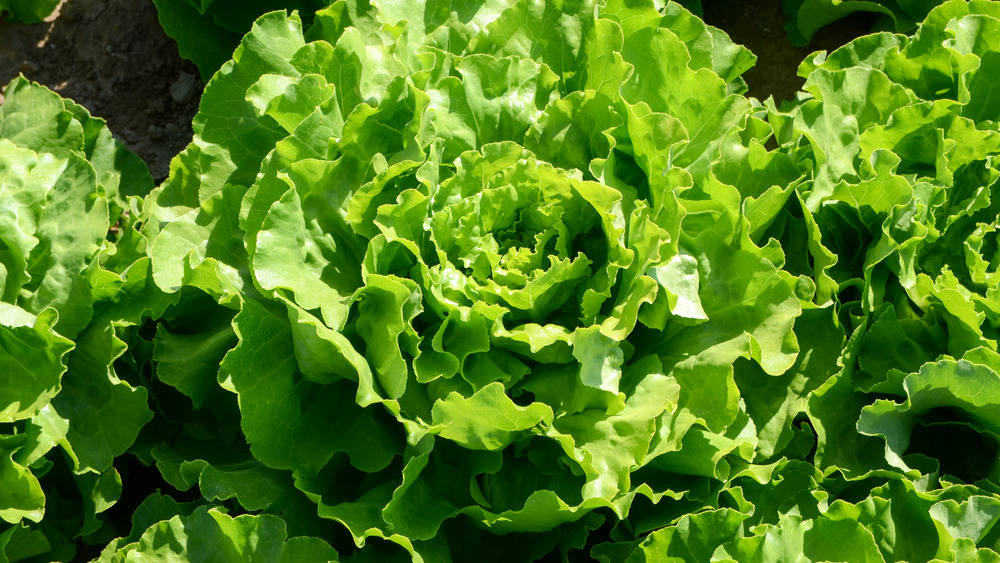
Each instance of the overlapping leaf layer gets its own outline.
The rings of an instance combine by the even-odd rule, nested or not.
[[[52,14],[58,5],[60,0],[0,0],[0,14],[6,21],[11,22],[39,23]]]
[[[0,483],[14,493],[0,500],[0,554],[14,561],[83,542],[104,546],[101,561],[204,559],[232,561],[528,561],[546,557],[608,561],[993,561],[1000,541],[1000,392],[998,244],[1000,12],[995,2],[953,0],[934,9],[914,36],[877,33],[802,63],[806,91],[782,108],[741,95],[753,55],[676,4],[606,1],[446,3],[381,0],[370,3],[338,2],[316,12],[309,27],[284,11],[264,15],[205,89],[192,144],[172,162],[170,178],[154,190],[140,163],[113,143],[102,123],[42,88],[18,81],[0,112],[1,189],[14,205],[0,216],[2,250],[1,367]],[[142,467],[156,467],[164,486],[138,500],[125,523],[110,516]],[[52,115],[39,123],[26,115],[40,107]]]

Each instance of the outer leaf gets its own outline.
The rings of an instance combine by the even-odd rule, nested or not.
[[[901,458],[910,442],[910,432],[917,421],[917,417],[934,408],[953,407],[965,413],[974,430],[1000,435],[1000,420],[990,407],[997,400],[993,398],[1000,390],[1000,376],[989,367],[964,361],[943,360],[936,363],[924,365],[918,373],[909,375],[903,383],[908,398],[903,405],[881,400],[863,409],[858,424],[858,429],[862,434],[883,436],[886,441],[885,457],[889,463],[904,470],[909,468]]]
[[[41,521],[45,508],[45,498],[44,493],[37,479],[30,470],[14,461],[12,457],[17,450],[24,445],[25,440],[18,436],[2,436],[0,440],[0,484],[3,488],[4,494],[0,503],[0,518],[11,524],[16,524],[25,518],[37,522]]]
[[[125,344],[116,335],[112,323],[91,325],[77,340],[77,348],[69,357],[69,368],[63,379],[63,390],[52,402],[59,416],[70,421],[67,439],[73,456],[74,468],[77,472],[91,471],[102,472],[112,465],[113,460],[132,445],[142,427],[152,419],[152,413],[147,405],[147,390],[143,387],[136,388],[116,376],[113,364],[125,351]]]
[[[676,525],[652,533],[647,538],[629,558],[628,562],[664,562],[677,563],[698,560],[707,560],[720,544],[733,538],[739,531],[741,523],[746,516],[732,509],[721,509],[682,517]]]
[[[467,400],[454,392],[444,399],[435,402],[432,412],[433,424],[442,426],[439,436],[456,442],[469,449],[500,450],[515,440],[518,433],[532,428],[547,419],[551,422],[551,412],[544,404],[534,403],[526,407],[517,407],[503,392],[503,386],[498,383],[493,383],[483,388]]]
[[[51,328],[56,318],[51,308],[36,317],[18,307],[0,302],[0,376],[0,389],[4,390],[0,404],[0,422],[11,422],[35,416],[59,390],[61,377],[66,370],[63,356],[73,348],[73,343],[55,333]]]
[[[362,459],[382,459],[387,448],[391,451],[395,446],[385,432],[377,430],[380,423],[352,403],[352,394],[341,385],[320,386],[297,378],[291,332],[287,322],[263,305],[248,300],[234,320],[234,327],[242,343],[228,353],[222,363],[230,385],[239,394],[243,429],[255,457],[269,467],[280,469],[291,468],[308,473],[315,473],[338,451],[347,451],[363,468],[368,466]],[[273,425],[273,413],[277,413],[287,424]],[[351,420],[352,433],[343,433],[343,424]],[[267,348],[268,356],[260,356],[254,351]],[[370,425],[368,437],[359,441],[357,437],[366,435],[365,427]],[[284,358],[282,362],[273,362],[272,357]]]
[[[196,510],[189,516],[177,516],[149,528],[136,543],[126,545],[113,554],[105,552],[101,561],[114,561],[127,558],[178,559],[190,561],[220,561],[231,562],[246,561],[259,562],[288,560],[284,551],[289,550],[288,556],[306,556],[302,561],[338,561],[336,551],[314,538],[303,538],[293,541],[286,539],[285,523],[273,515],[245,515],[233,518],[215,510],[203,507]]]

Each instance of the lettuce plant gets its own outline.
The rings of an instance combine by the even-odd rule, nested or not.
[[[675,3],[616,1],[335,2],[313,13],[310,25],[286,11],[263,14],[206,86],[190,146],[173,160],[169,179],[153,190],[142,165],[112,141],[103,123],[42,88],[17,80],[0,114],[0,148],[11,154],[3,187],[18,204],[0,224],[4,278],[0,350],[19,371],[0,371],[0,387],[17,391],[0,409],[0,481],[16,495],[1,508],[0,553],[9,560],[72,552],[74,544],[99,546],[99,560],[429,561],[575,559],[606,561],[989,561],[998,559],[1000,357],[997,353],[997,203],[999,12],[995,2],[953,0],[933,9],[914,36],[878,33],[802,62],[805,91],[781,108],[742,95],[753,55]]]
[[[164,291],[196,286],[236,313],[231,323],[240,343],[222,359],[218,379],[238,397],[243,430],[253,456],[314,501],[319,516],[342,523],[360,548],[376,537],[399,545],[418,559],[440,550],[458,559],[498,533],[526,534],[521,557],[576,546],[607,517],[625,518],[634,502],[658,503],[666,492],[632,476],[651,463],[679,467],[684,436],[724,440],[736,466],[750,464],[753,447],[739,432],[750,423],[732,379],[732,361],[744,356],[776,375],[795,363],[796,280],[781,274],[766,251],[748,240],[737,208],[739,184],[761,192],[789,180],[763,198],[786,198],[798,177],[791,163],[762,149],[768,126],[755,117],[739,74],[753,63],[753,56],[673,3],[665,10],[577,2],[556,6],[516,3],[432,12],[432,5],[381,3],[366,9],[340,2],[319,13],[305,35],[297,19],[276,12],[259,20],[234,57],[206,87],[193,144],[175,160],[170,179],[147,199],[154,278]],[[769,179],[746,166],[741,152],[751,150],[781,173]],[[715,475],[710,454],[696,471]],[[524,21],[538,21],[543,43]]]

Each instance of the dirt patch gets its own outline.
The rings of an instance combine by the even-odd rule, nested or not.
[[[709,24],[724,30],[735,42],[749,48],[758,58],[756,66],[743,75],[749,86],[748,94],[762,100],[773,95],[776,102],[793,99],[804,83],[804,79],[797,76],[797,70],[800,62],[813,52],[821,50],[832,51],[859,36],[867,34],[878,19],[879,15],[869,12],[856,12],[821,29],[814,35],[810,44],[804,47],[796,47],[789,42],[784,26],[788,18],[781,8],[782,0],[703,0],[704,20]]]
[[[0,83],[5,84],[20,73],[87,107],[95,115],[105,118],[116,137],[147,162],[154,177],[159,181],[167,176],[170,159],[184,148],[191,139],[191,120],[196,112],[203,86],[194,65],[180,58],[175,43],[161,30],[152,0],[66,0],[47,22],[31,25],[0,23]]]

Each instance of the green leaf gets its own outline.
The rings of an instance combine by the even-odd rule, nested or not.
[[[597,92],[575,92],[570,95],[550,103],[538,118],[536,123],[524,138],[524,146],[545,161],[563,168],[575,168],[582,171],[588,171],[592,160],[596,158],[607,158],[615,143],[610,132],[622,124],[621,119],[613,111],[611,99]]]
[[[837,364],[841,369],[812,393],[808,400],[807,414],[817,433],[816,466],[822,469],[834,467],[853,477],[892,467],[887,464],[871,461],[882,459],[884,447],[879,440],[857,432],[857,422],[863,408],[869,404],[869,400],[864,396],[855,392],[851,381],[855,368],[862,338],[867,328],[867,319],[852,334],[841,352]]]
[[[247,91],[265,74],[297,76],[298,72],[288,61],[304,43],[299,19],[282,13],[270,13],[261,18],[244,38],[232,58],[206,86],[193,126],[195,132],[193,142],[171,162],[171,176],[150,195],[150,213],[161,222],[171,221],[198,207],[228,184],[247,186],[252,184],[262,160],[286,131],[269,117],[263,118],[246,98]]]
[[[870,152],[862,152],[861,138],[868,128],[877,127],[886,121],[894,110],[907,106],[913,101],[912,94],[878,70],[860,67],[830,72],[820,68],[811,73],[804,88],[816,98],[801,105],[795,116],[795,124],[812,144],[815,152],[818,177],[806,204],[814,210],[820,198],[827,195],[834,184],[843,179],[856,179],[859,173],[859,159],[866,158]]]
[[[287,476],[256,464],[245,467],[232,467],[209,465],[204,468],[199,478],[199,485],[202,495],[208,500],[224,500],[235,497],[241,506],[248,510],[254,511],[268,508],[276,501],[278,496],[288,487]]]
[[[94,471],[101,473],[112,465],[113,459],[124,453],[135,441],[141,428],[154,417],[147,404],[148,392],[144,386],[134,387],[116,375],[114,363],[126,350],[125,343],[119,339],[112,323],[92,325],[77,338],[77,348],[70,354],[67,373],[63,376],[63,390],[51,401],[59,417],[71,421],[66,438],[76,472]]]
[[[726,246],[712,232],[707,232],[697,238],[696,255],[700,278],[700,295],[702,306],[710,321],[691,327],[682,328],[671,340],[669,356],[675,358],[707,352],[718,358],[721,364],[729,364],[739,356],[750,357],[759,363],[765,372],[775,375],[783,373],[794,363],[798,348],[794,334],[791,329],[801,308],[790,284],[778,274],[773,265],[758,254],[746,249],[736,250]]]
[[[137,542],[125,545],[113,554],[104,552],[101,561],[112,561],[129,558],[180,559],[190,561],[222,561],[227,562],[250,561],[254,562],[283,561],[294,555],[306,557],[300,561],[338,561],[338,556],[335,550],[317,538],[287,538],[285,523],[276,516],[266,514],[258,516],[244,515],[233,518],[214,509],[200,507],[188,516],[177,516],[150,527]]]
[[[766,525],[756,530],[756,535],[743,538],[722,547],[715,555],[729,558],[724,560],[746,562],[762,560],[775,560],[799,562],[814,561],[854,561],[876,563],[885,561],[879,552],[871,532],[855,521],[824,518],[806,520],[796,515],[782,516],[779,526]]]
[[[11,528],[0,534],[0,545],[3,549],[0,556],[5,556],[7,561],[17,561],[44,554],[51,551],[51,544],[43,533],[22,524]]]
[[[93,313],[89,287],[81,273],[97,252],[106,235],[109,224],[108,205],[97,186],[94,169],[81,157],[71,153],[65,169],[48,194],[34,235],[40,240],[28,259],[28,274],[32,280],[23,288],[28,290],[24,305],[30,310],[38,312],[47,307],[53,307],[61,312],[57,330],[70,337],[75,336],[88,324]]]
[[[84,522],[79,532],[80,535],[88,535],[100,529],[104,522],[97,516],[115,505],[122,495],[122,482],[121,477],[115,468],[111,467],[100,474],[88,473],[81,475],[75,476],[83,500],[84,516]]]
[[[4,489],[4,494],[0,503],[0,518],[11,524],[16,524],[26,519],[36,522],[41,521],[45,510],[45,495],[40,483],[31,471],[13,460],[13,455],[24,445],[25,441],[21,436],[0,436],[0,485]]]
[[[846,340],[843,329],[836,321],[830,309],[809,308],[803,311],[793,327],[801,349],[796,362],[788,371],[778,376],[769,375],[755,365],[743,362],[736,363],[735,381],[746,404],[747,412],[754,421],[758,431],[758,452],[766,458],[778,453],[792,440],[795,419],[801,414],[806,412],[809,397],[831,377],[835,374],[841,349]]]
[[[930,508],[930,516],[942,524],[949,534],[954,538],[966,538],[978,543],[1000,518],[1000,500],[989,496],[973,496],[960,503],[950,499],[941,501]]]
[[[830,71],[843,70],[856,66],[883,69],[888,53],[894,49],[901,50],[908,42],[908,37],[904,35],[885,32],[880,32],[861,36],[839,47],[829,54],[823,51],[818,52],[800,63],[798,75],[805,78],[818,68],[823,68]]]
[[[441,427],[439,436],[453,441],[470,450],[501,450],[517,439],[519,434],[535,427],[544,421],[546,425],[551,422],[552,412],[545,405],[536,403],[523,407],[516,405],[505,395],[503,385],[492,382],[467,399],[452,391],[445,399],[434,402],[432,413],[432,425]]]
[[[562,444],[568,455],[580,465],[587,479],[583,490],[585,498],[601,498],[612,500],[631,490],[630,474],[647,462],[656,439],[658,418],[678,410],[679,383],[673,378],[663,375],[661,363],[653,356],[647,356],[626,368],[625,378],[633,388],[622,408],[589,408],[577,414],[560,415],[554,422],[553,429],[571,438],[571,442]],[[550,429],[549,435],[559,436]]]
[[[677,563],[696,560],[707,561],[715,551],[716,547],[739,533],[742,521],[747,517],[732,509],[721,509],[682,516],[676,525],[658,530],[650,534],[629,558],[627,562],[652,562]]]
[[[411,324],[414,318],[421,310],[420,294],[412,282],[408,283],[386,276],[368,276],[365,287],[356,293],[358,316],[356,323],[358,333],[367,345],[369,351],[367,356],[375,377],[375,393],[387,399],[399,399],[406,390],[410,368],[403,357],[404,349],[410,354],[415,355],[415,333]]]
[[[624,360],[624,355],[618,343],[613,339],[601,334],[599,327],[594,326],[574,331],[574,355],[581,365],[580,378],[585,385],[617,394],[621,375],[621,366]]]
[[[207,456],[212,462],[197,457],[190,445],[178,444],[185,449],[185,455],[178,450],[165,444],[160,444],[151,452],[157,466],[166,481],[180,490],[188,490],[195,485],[199,486],[202,497],[210,501],[216,500],[220,501],[235,498],[244,509],[256,511],[268,509],[278,500],[279,496],[291,490],[292,483],[288,474],[265,467],[245,454],[232,452],[217,452],[206,450]],[[238,459],[242,454],[248,459]]]
[[[187,2],[166,0],[154,0],[160,25],[168,35],[177,42],[179,53],[183,58],[190,60],[198,66],[203,81],[208,82],[212,75],[228,61],[239,43],[240,35],[218,27],[212,20]]]
[[[156,374],[160,380],[174,387],[191,398],[195,408],[199,408],[213,391],[218,388],[217,378],[219,370],[219,365],[225,354],[236,345],[237,339],[231,324],[232,314],[227,311],[204,319],[199,331],[193,334],[172,334],[165,325],[159,325],[154,342],[153,360],[157,361]]]
[[[744,120],[749,107],[746,99],[740,96],[728,96],[726,83],[716,74],[707,68],[695,70],[688,66],[691,56],[683,42],[671,30],[660,28],[643,28],[626,35],[622,55],[623,59],[634,66],[634,72],[621,89],[622,98],[629,103],[645,102],[655,112],[665,113],[678,119],[687,131],[689,143],[677,150],[673,156],[674,164],[690,168],[696,179],[700,179],[711,162],[716,159],[722,139],[727,132]]]
[[[241,343],[226,355],[221,365],[228,383],[240,396],[241,425],[255,457],[267,466],[276,469],[291,469],[313,475],[338,451],[347,451],[356,465],[367,469],[387,463],[396,448],[394,435],[379,427],[384,423],[353,403],[354,394],[347,382],[325,385],[308,382],[297,375],[293,340],[288,321],[266,306],[253,301],[246,301],[232,323]],[[272,423],[276,415],[287,424],[276,425]],[[261,349],[269,350],[267,357],[254,352]],[[350,431],[344,432],[345,425]]]
[[[5,92],[5,102],[0,108],[0,138],[9,140],[16,145],[38,152],[46,152],[65,157],[72,151],[82,149],[84,145],[84,133],[82,125],[71,112],[66,110],[64,102],[58,95],[46,88],[30,82],[21,76],[11,81]]]
[[[328,326],[339,327],[347,315],[352,295],[361,284],[360,262],[363,251],[363,242],[344,224],[341,210],[318,203],[328,199],[318,194],[291,188],[271,208],[256,235],[256,251],[253,257],[254,278],[263,290],[288,289],[294,294],[296,303],[306,309],[321,309]]]
[[[214,194],[198,207],[168,223],[152,242],[149,252],[151,260],[153,278],[160,289],[168,293],[177,292],[184,284],[197,287],[221,300],[242,292],[242,288],[249,286],[247,258],[238,223],[239,198],[243,195],[240,186],[227,185],[224,189]]]
[[[667,2],[658,26],[672,30],[687,46],[691,54],[690,66],[693,70],[710,69],[728,83],[739,80],[740,76],[756,64],[758,58],[744,46],[734,43],[724,31],[704,23],[701,14],[690,8],[685,3]]]
[[[572,78],[584,54],[584,40],[594,21],[595,4],[587,0],[573,0],[557,4],[538,4],[521,0],[506,8],[496,20],[489,23],[470,43],[471,52],[501,55],[514,55],[546,64],[565,82]]]
[[[270,116],[290,133],[307,117],[312,113],[314,109],[333,97],[336,88],[333,84],[329,84],[324,77],[316,74],[307,74],[298,79],[282,75],[266,74],[247,91],[247,99],[252,102],[259,113]]]
[[[877,148],[885,148],[893,151],[901,160],[901,169],[917,172],[925,176],[950,182],[954,181],[953,175],[958,169],[995,151],[1000,144],[1000,135],[993,131],[981,131],[969,120],[958,115],[955,103],[949,100],[940,100],[932,103],[928,102],[901,108],[891,115],[887,124],[873,127],[862,135],[860,140],[861,154],[866,158]]]
[[[859,432],[866,435],[883,437],[886,443],[885,458],[890,464],[904,470],[910,469],[902,457],[910,443],[913,428],[931,409],[951,407],[965,414],[967,423],[976,431],[1000,436],[1000,419],[991,407],[996,401],[995,397],[1000,391],[1000,375],[990,367],[961,360],[942,360],[935,363],[925,364],[918,372],[910,375],[902,382],[908,399],[904,403],[899,404],[884,400],[876,401],[873,405],[863,408],[857,426]]]
[[[512,56],[498,58],[488,55],[473,54],[461,59],[455,67],[461,77],[446,77],[433,87],[428,86],[426,91],[430,99],[428,110],[432,112],[435,134],[446,143],[444,152],[447,159],[490,142],[521,141],[526,131],[536,123],[540,111],[557,93],[553,91],[557,78],[548,68],[528,59],[522,59]]]
[[[37,317],[16,306],[0,302],[0,367],[0,388],[5,389],[0,410],[0,422],[10,422],[34,417],[60,391],[61,379],[66,369],[63,357],[74,347],[73,343],[55,333],[52,327],[56,319],[56,313],[50,309],[44,311]]]
[[[848,0],[839,2],[835,0],[797,0],[783,3],[783,8],[789,18],[785,25],[789,38],[794,45],[804,46],[808,44],[815,33],[821,28],[858,10],[881,13],[891,16],[897,29],[901,31],[910,31],[916,24],[911,16],[898,8],[895,2],[890,4],[877,1]]]
[[[969,99],[962,111],[962,115],[978,123],[986,121],[1000,121],[1000,113],[996,110],[1000,88],[997,82],[998,70],[1000,70],[1000,51],[988,51],[982,55],[979,68],[966,76]]]
[[[818,518],[813,522],[813,526],[803,533],[803,554],[810,560],[836,560],[855,561],[867,563],[880,563],[884,561],[876,545],[871,532],[856,522],[849,520],[835,520],[823,518]]]
[[[898,317],[892,304],[887,304],[872,315],[873,322],[861,341],[860,355],[858,359],[860,370],[854,374],[855,384],[868,392],[879,388],[883,392],[903,394],[902,379],[906,373],[916,371],[925,363],[934,358],[927,352],[934,349],[931,335],[923,331],[919,331],[920,326],[909,322],[904,324]]]

